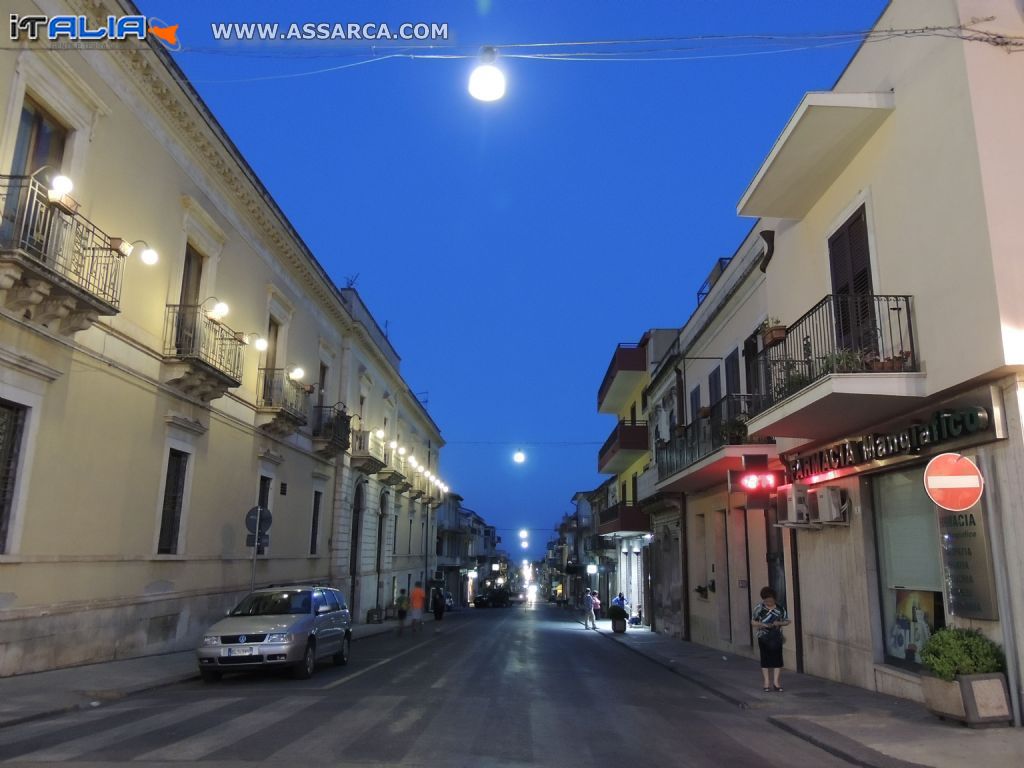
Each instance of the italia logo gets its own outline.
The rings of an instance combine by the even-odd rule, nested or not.
[[[59,15],[55,16],[10,14],[9,21],[10,36],[12,41],[26,40],[35,41],[42,39],[53,41],[64,40],[84,42],[95,42],[107,40],[126,40],[131,39],[144,40],[150,35],[160,40],[163,45],[170,50],[180,50],[177,24],[171,25],[159,19],[139,15],[119,16],[107,16],[104,22],[92,22],[84,15]]]

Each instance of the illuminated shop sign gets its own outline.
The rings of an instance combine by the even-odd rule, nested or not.
[[[913,456],[933,445],[967,438],[984,433],[989,430],[991,423],[989,411],[980,405],[957,409],[945,409],[935,412],[929,422],[913,423],[904,428],[886,432],[868,434],[862,437],[832,444],[811,452],[798,455],[787,461],[786,466],[789,482],[797,482],[835,471],[853,468],[876,461],[901,456]]]

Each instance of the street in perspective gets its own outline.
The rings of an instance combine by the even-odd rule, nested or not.
[[[383,3],[182,3],[177,0],[8,0],[0,56],[0,657],[0,763],[135,765],[570,766],[1017,768],[1024,765],[1024,295],[1020,181],[1024,176],[1024,0],[693,1],[395,0]]]

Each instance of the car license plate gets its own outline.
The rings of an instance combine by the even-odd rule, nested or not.
[[[231,656],[240,656],[253,655],[256,649],[252,647],[230,647],[222,650],[222,655]]]

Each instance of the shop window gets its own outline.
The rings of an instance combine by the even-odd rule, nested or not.
[[[876,521],[885,657],[886,662],[915,669],[920,669],[920,651],[934,632],[945,625],[942,585],[942,567],[939,547],[938,524],[934,506],[925,494],[922,467],[884,473],[872,479],[872,487]]]

